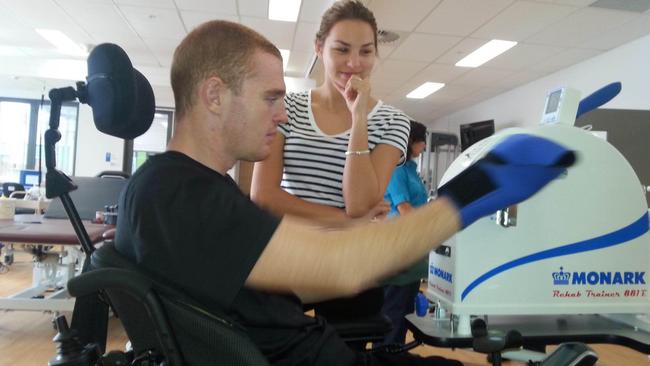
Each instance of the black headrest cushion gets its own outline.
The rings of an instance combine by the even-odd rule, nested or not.
[[[126,139],[132,139],[147,131],[152,123],[155,110],[155,100],[152,87],[143,75],[133,67],[126,53],[118,45],[106,43],[95,47],[88,57],[88,76],[87,80],[88,104],[92,107],[95,124],[98,130],[110,135]]]

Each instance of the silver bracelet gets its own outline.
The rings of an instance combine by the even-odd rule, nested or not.
[[[366,155],[370,153],[370,150],[366,149],[367,150],[351,151],[347,151],[345,152],[345,156],[350,156],[352,155],[357,156],[362,155]]]

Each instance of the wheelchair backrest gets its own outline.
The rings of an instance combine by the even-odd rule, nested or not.
[[[184,294],[156,281],[141,271],[130,261],[117,252],[112,244],[105,244],[94,252],[91,258],[91,268],[96,269],[121,269],[129,272],[117,272],[120,277],[124,273],[128,273],[131,277],[123,277],[120,282],[129,282],[128,290],[125,286],[115,286],[105,290],[129,337],[136,355],[149,350],[157,350],[162,354],[170,353],[177,355],[187,364],[200,364],[259,365],[268,365],[267,361],[245,333],[242,328],[223,315],[210,313]],[[160,313],[146,304],[152,301],[159,303]]]

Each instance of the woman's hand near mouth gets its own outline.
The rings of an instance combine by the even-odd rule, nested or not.
[[[346,102],[346,104],[352,116],[352,123],[361,120],[365,121],[368,110],[368,106],[370,99],[370,83],[368,79],[363,79],[356,75],[352,75],[348,80],[344,90],[343,90],[342,94]]]

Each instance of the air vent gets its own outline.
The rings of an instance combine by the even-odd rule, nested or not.
[[[378,32],[378,42],[381,44],[387,44],[395,42],[400,38],[399,34],[393,31],[381,29],[379,29]]]
[[[631,12],[642,13],[650,9],[650,0],[633,0],[629,1],[613,0],[597,0],[588,6],[593,7],[602,8],[614,10],[626,11]]]

